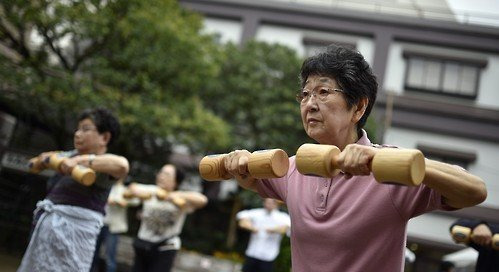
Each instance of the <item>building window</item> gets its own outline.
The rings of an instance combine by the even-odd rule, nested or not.
[[[426,158],[443,162],[455,165],[459,165],[465,169],[468,169],[469,165],[470,164],[476,161],[476,153],[465,152],[463,151],[450,150],[436,147],[420,144],[418,144],[416,148],[422,151]]]
[[[324,40],[313,38],[305,38],[303,39],[303,43],[305,50],[305,57],[309,57],[313,56],[322,50],[329,45],[334,44],[344,46],[352,49],[356,49],[356,45],[352,43],[334,41],[330,40]]]
[[[415,91],[420,91],[460,97],[471,99],[475,99],[477,95],[479,83],[479,78],[481,70],[487,65],[486,61],[457,58],[442,57],[418,53],[404,52],[404,56],[407,65],[405,81],[405,89]]]

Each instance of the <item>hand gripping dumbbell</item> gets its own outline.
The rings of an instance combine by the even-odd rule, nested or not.
[[[456,225],[452,227],[451,232],[452,237],[456,243],[461,243],[466,244],[470,243],[470,242],[472,235],[472,229],[467,227]],[[499,234],[494,234],[492,238],[492,240],[491,247],[496,250],[499,250]]]
[[[378,149],[370,164],[370,168],[378,182],[386,182],[414,186],[419,185],[423,180],[425,173],[425,162],[424,157],[421,151],[413,149],[382,148]],[[305,175],[310,174],[325,177],[332,177],[338,174],[341,170],[337,165],[337,156],[341,153],[340,149],[332,145],[308,144],[304,144],[298,150],[296,154],[296,163],[298,171]]]
[[[28,163],[29,173],[37,174],[46,169],[47,167],[46,165],[40,157],[39,156],[37,157],[31,158]]]
[[[123,192],[123,196],[125,199],[129,199],[135,197],[136,197],[143,201],[151,199],[153,195],[156,195],[157,199],[162,201],[167,199],[169,194],[170,193],[165,190],[160,188],[158,188],[155,193],[151,192],[145,192],[138,194],[134,194],[132,190],[128,189]],[[186,203],[185,199],[176,197],[174,197],[169,199],[172,203],[179,207],[183,207]]]
[[[451,232],[452,237],[456,243],[468,244],[470,242],[471,234],[471,229],[467,227],[457,225],[452,227]]]
[[[287,173],[289,166],[289,159],[287,153],[280,149],[267,150],[255,151],[249,156],[248,169],[250,176],[254,178],[277,178],[282,177]],[[205,156],[199,163],[199,171],[202,178],[208,181],[216,181],[230,179],[231,177],[227,172],[224,163],[224,159],[227,154],[220,154],[216,155]]]
[[[30,173],[37,173],[47,168],[54,169],[52,170],[60,171],[60,167],[62,163],[67,157],[63,156],[59,153],[55,153],[48,157],[47,161],[43,161],[37,157],[30,160]],[[71,175],[74,180],[86,186],[92,185],[95,181],[96,176],[95,171],[89,168],[80,165],[76,165],[72,170]]]

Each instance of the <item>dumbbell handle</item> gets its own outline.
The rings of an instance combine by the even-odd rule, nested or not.
[[[454,240],[458,243],[468,244],[470,241],[472,236],[472,232],[471,228],[466,227],[457,225],[451,229],[451,233]],[[494,234],[492,238],[492,240],[491,247],[496,250],[499,250],[499,234]]]
[[[249,156],[248,165],[248,170],[251,177],[256,178],[275,178],[282,177],[287,173],[289,166],[289,158],[285,151],[278,149],[267,150],[255,151]],[[220,154],[218,155],[212,155],[206,156],[199,162],[199,171],[202,178],[209,181],[216,181],[229,179],[232,177],[228,174],[224,163],[224,159],[228,154]]]
[[[76,165],[71,171],[71,175],[74,180],[86,186],[90,186],[94,183],[96,178],[96,174],[94,170],[80,165]],[[63,161],[67,159],[67,157],[62,156],[58,153],[56,153],[51,155],[46,163],[47,167],[60,172],[60,167]]]
[[[378,149],[370,164],[370,168],[378,182],[394,182],[400,184],[415,186],[420,184],[424,178],[425,170],[425,163],[423,154],[419,150],[411,149],[385,148]],[[341,151],[335,146],[331,145],[309,144],[304,144],[298,150],[296,156],[296,163],[298,171],[305,175],[311,174],[326,177],[332,177],[339,173],[341,169],[337,166],[337,158]]]
[[[154,193],[151,192],[143,193],[139,195],[134,194],[131,190],[126,190],[123,194],[123,198],[129,199],[135,197],[139,198],[141,200],[146,200],[150,199],[153,195]],[[156,197],[160,200],[166,200],[168,196],[169,192],[163,189],[158,189],[155,193]],[[175,197],[168,199],[178,207],[183,207],[186,203],[185,199],[176,197]]]
[[[47,168],[42,159],[38,156],[38,157],[31,158],[29,161],[28,167],[29,169],[29,173],[37,174],[46,169]]]

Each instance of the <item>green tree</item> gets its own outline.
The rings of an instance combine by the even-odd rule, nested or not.
[[[213,80],[219,73],[219,52],[209,36],[200,35],[201,17],[180,8],[175,0],[128,1],[106,0],[82,0],[78,1],[42,0],[35,1],[7,0],[0,3],[0,105],[22,119],[35,121],[43,125],[52,134],[60,148],[67,147],[75,114],[83,108],[100,105],[106,106],[118,113],[123,125],[123,140],[119,142],[119,150],[131,159],[161,163],[171,151],[171,145],[179,143],[185,144],[195,151],[203,151],[207,146],[221,148],[228,146],[228,125],[203,105],[199,97],[205,87],[205,82]]]
[[[254,41],[250,41],[241,46],[230,44],[226,45],[225,52],[225,60],[222,65],[221,78],[210,85],[213,91],[204,94],[204,103],[231,125],[232,144],[234,148],[244,148],[251,151],[260,149],[279,148],[286,150],[289,154],[293,154],[302,143],[309,141],[302,127],[298,104],[294,98],[299,88],[298,75],[301,61],[293,50],[284,46]]]

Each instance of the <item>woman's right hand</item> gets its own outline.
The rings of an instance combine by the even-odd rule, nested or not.
[[[471,237],[472,241],[477,244],[483,246],[488,246],[491,244],[492,238],[492,233],[489,227],[485,224],[481,224],[479,225],[473,229]]]
[[[49,157],[54,154],[59,153],[59,151],[50,151],[48,152],[44,152],[38,155],[39,160],[43,163],[45,164],[49,161]]]
[[[249,157],[252,154],[246,150],[236,150],[229,153],[224,159],[224,164],[227,171],[230,175],[239,180],[243,178],[243,180],[249,177],[248,165]]]

